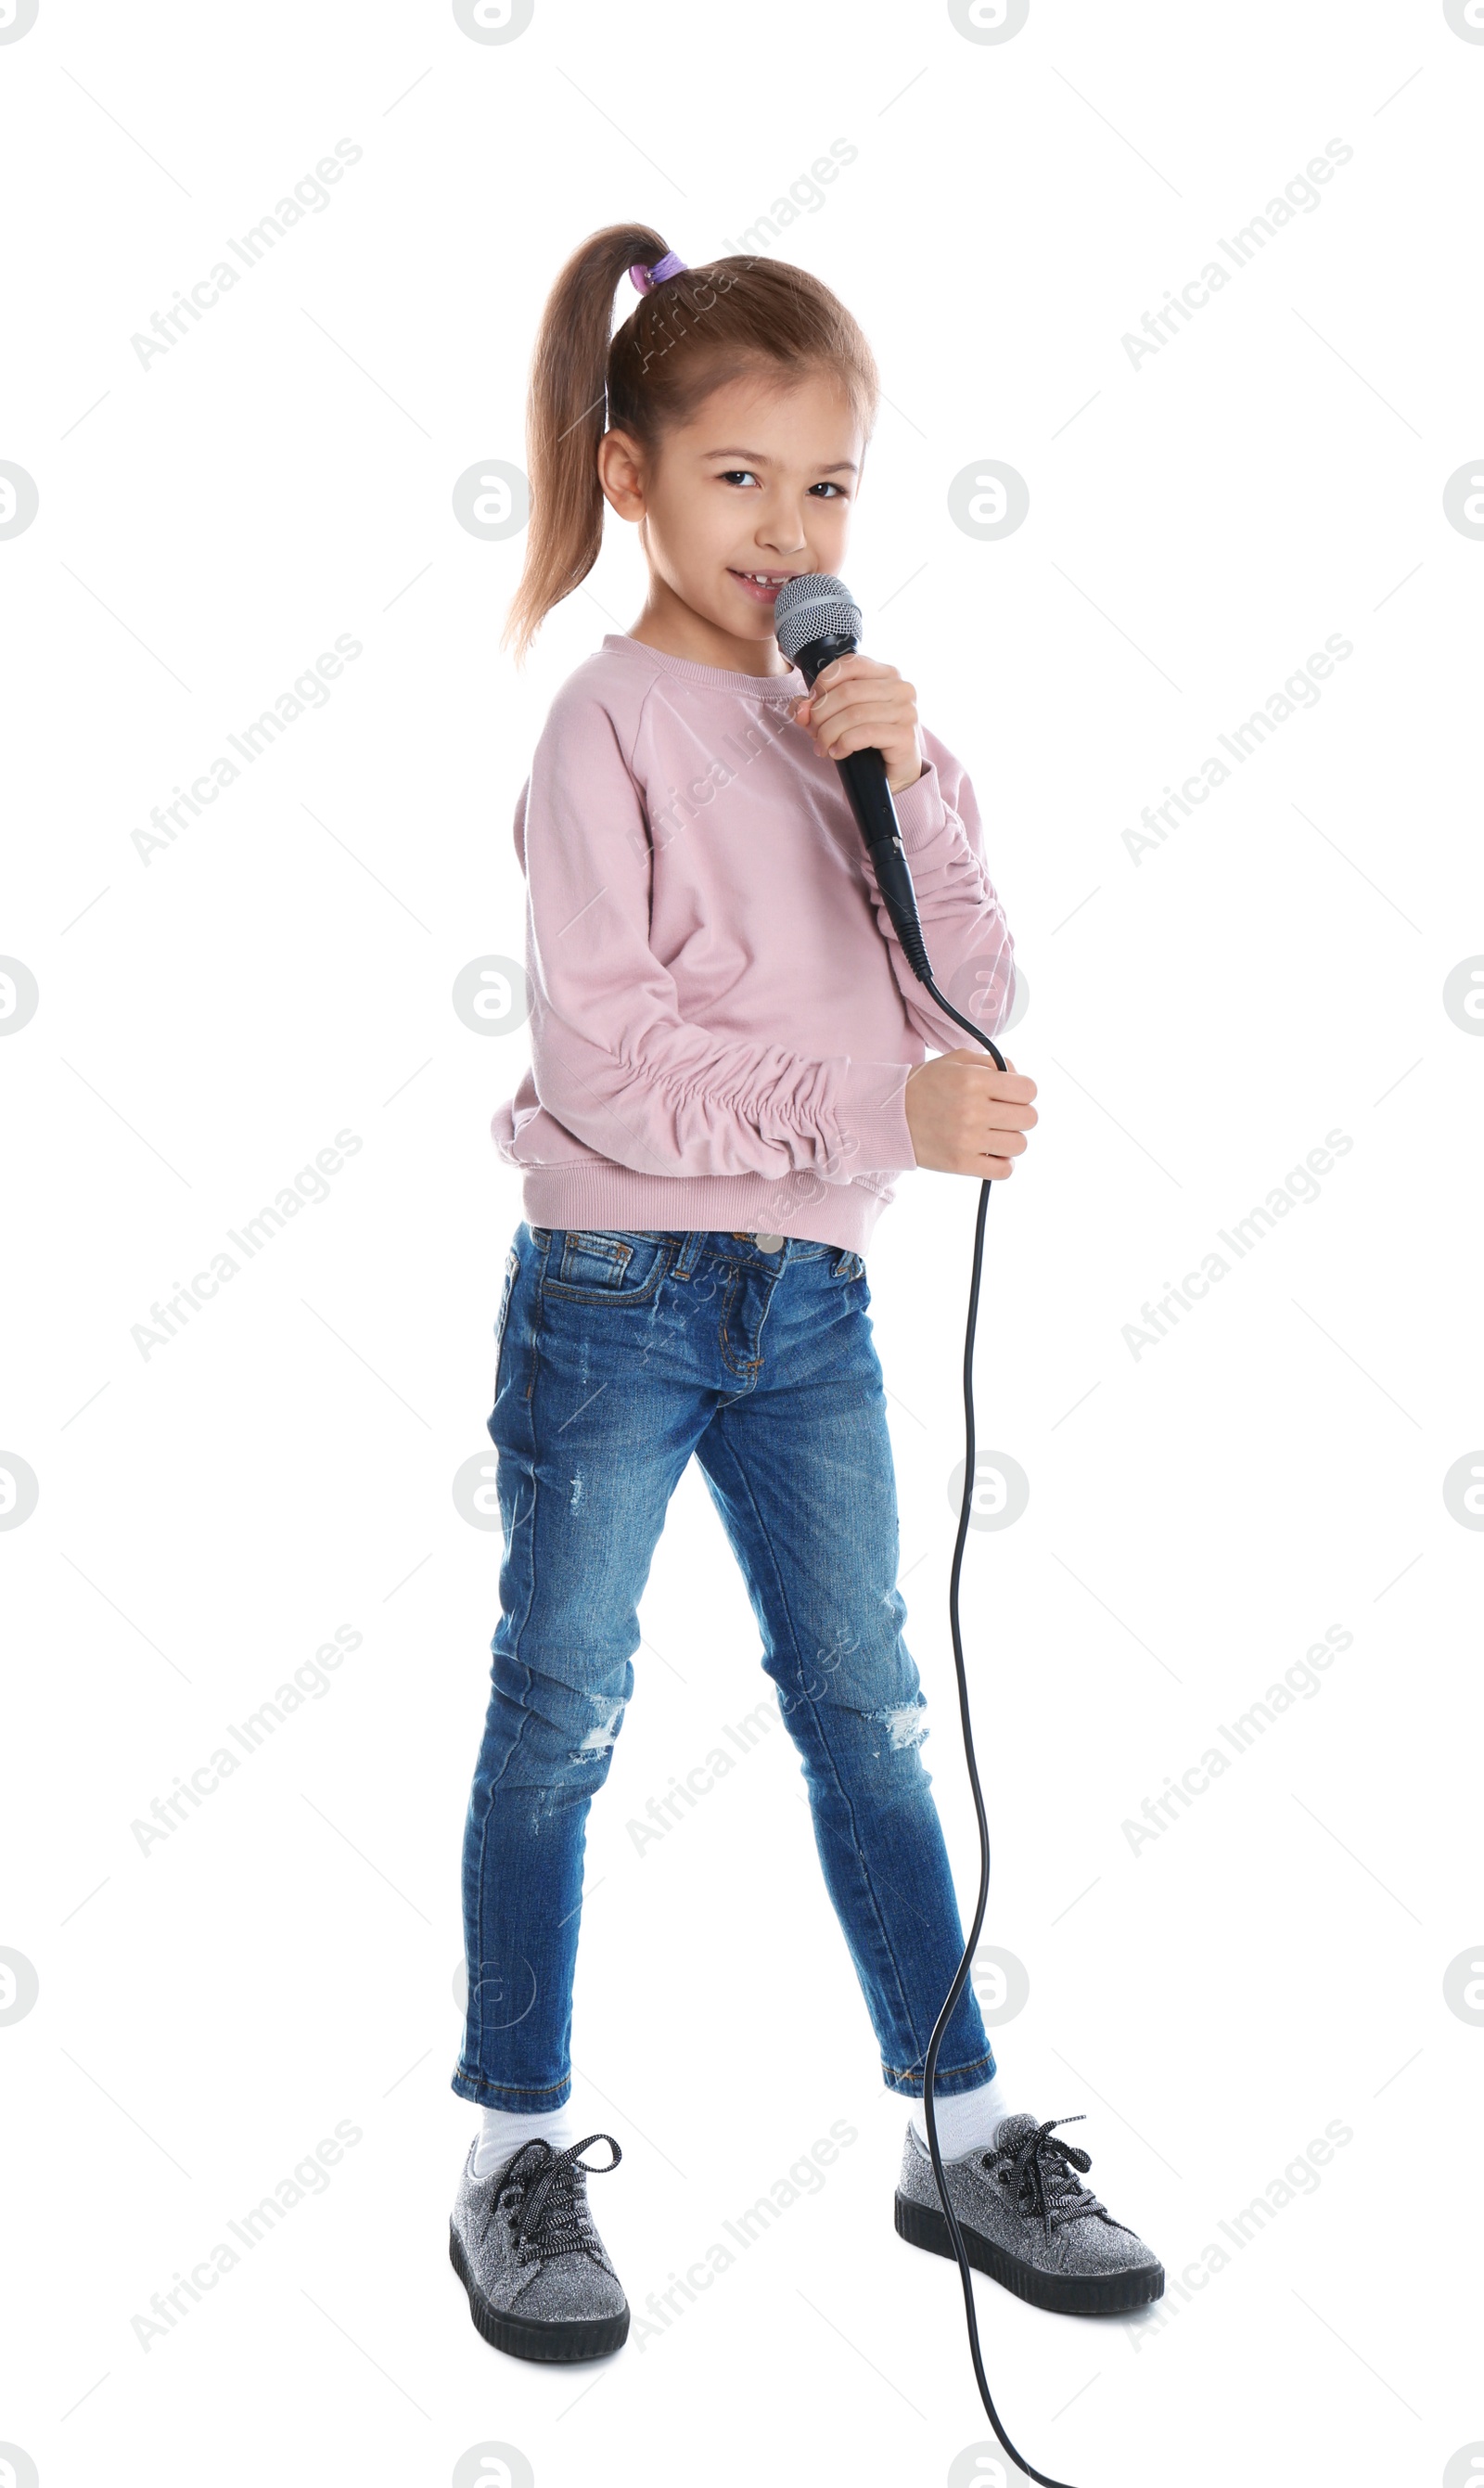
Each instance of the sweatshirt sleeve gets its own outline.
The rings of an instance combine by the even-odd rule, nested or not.
[[[934,979],[941,992],[993,1038],[1009,1013],[1014,994],[1014,942],[986,865],[981,817],[967,773],[937,736],[923,731],[928,765],[916,782],[893,795]],[[910,1021],[930,1048],[941,1053],[969,1045],[968,1035],[943,1014],[915,976],[898,942],[866,850],[865,873]]]
[[[522,839],[527,888],[527,953],[533,1077],[540,1102],[566,1129],[605,1157],[646,1174],[784,1177],[800,1169],[841,1185],[865,1173],[909,1171],[915,1163],[902,1094],[911,1064],[841,1055],[813,1059],[766,1042],[724,1037],[683,1018],[674,979],[650,947],[650,836],[641,791],[625,759],[614,719],[592,695],[558,697],[536,750],[525,801]]]

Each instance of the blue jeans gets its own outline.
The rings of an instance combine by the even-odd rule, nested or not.
[[[672,1492],[694,1453],[744,1577],[783,1720],[800,1756],[822,1868],[863,1993],[890,2090],[918,2098],[930,2034],[964,1948],[958,1905],[921,1744],[927,1722],[917,1670],[902,1637],[895,1481],[862,1259],[834,1246],[791,1238],[771,1253],[747,1234],[534,1230],[521,1223],[507,1258],[490,1431],[504,1536],[490,1700],[468,1804],[462,1862],[469,2005],[453,2091],[482,2105],[524,2111],[559,2106],[571,2095],[570,2036],[588,1807],[605,1778],[634,1682],[638,1605]],[[966,1983],[945,2035],[934,2089],[945,2097],[987,2082],[995,2067],[972,1988]]]

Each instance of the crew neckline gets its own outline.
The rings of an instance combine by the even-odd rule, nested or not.
[[[794,699],[805,694],[808,687],[801,670],[795,664],[784,675],[755,676],[730,668],[714,667],[679,658],[637,640],[628,634],[605,634],[602,643],[604,650],[631,650],[665,672],[709,688],[770,699]]]

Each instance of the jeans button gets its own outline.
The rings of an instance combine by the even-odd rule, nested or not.
[[[783,1236],[757,1232],[754,1239],[760,1251],[769,1254],[776,1253],[782,1249],[786,1240]]]

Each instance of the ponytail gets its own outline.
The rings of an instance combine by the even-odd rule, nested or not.
[[[522,660],[546,612],[579,585],[594,566],[602,547],[604,501],[597,471],[596,449],[604,429],[605,385],[615,286],[630,265],[659,259],[667,245],[651,228],[610,227],[590,237],[567,262],[553,286],[541,322],[531,367],[526,431],[531,505],[524,567],[501,639]]]
[[[653,228],[611,226],[592,235],[565,263],[545,307],[532,360],[526,430],[531,509],[523,568],[500,639],[522,662],[547,612],[582,583],[602,551],[605,502],[597,469],[597,447],[606,428],[623,429],[653,451],[665,428],[684,421],[714,387],[745,371],[770,367],[797,379],[804,368],[831,370],[845,386],[869,435],[881,385],[870,349],[855,321],[828,289],[804,269],[769,260],[730,256],[667,278],[643,296],[610,339],[615,289],[632,265],[658,262],[669,246]]]

